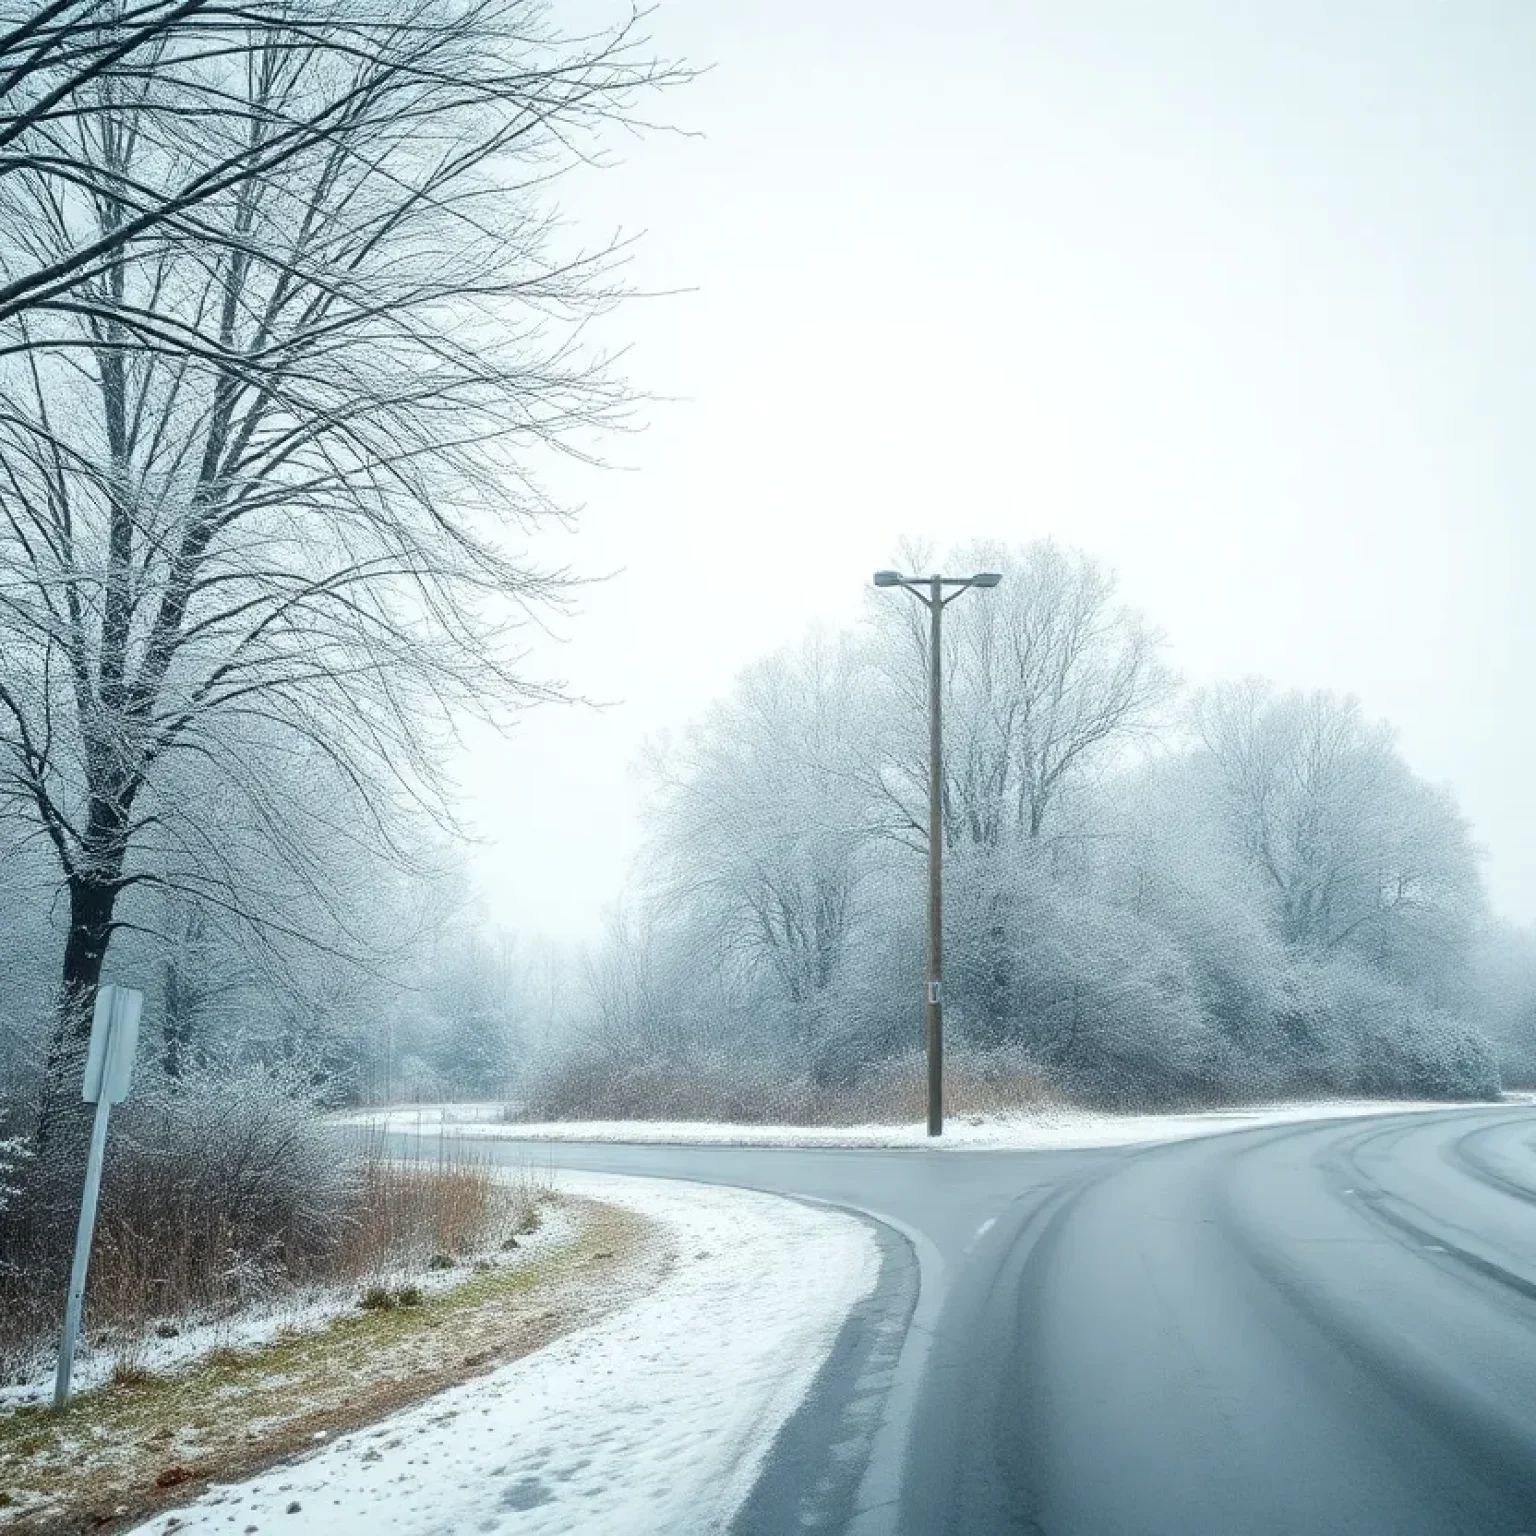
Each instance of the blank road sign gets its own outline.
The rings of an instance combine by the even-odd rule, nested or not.
[[[98,988],[82,1091],[83,1101],[116,1104],[126,1100],[131,1082],[143,1002],[143,992],[113,984]]]

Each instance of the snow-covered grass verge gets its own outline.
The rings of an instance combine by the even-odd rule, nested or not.
[[[368,1195],[340,1214],[337,1223],[351,1232],[336,1244],[348,1261],[324,1278],[238,1287],[216,1306],[145,1307],[142,1314],[102,1305],[103,1263],[93,1262],[86,1329],[81,1338],[73,1379],[76,1391],[90,1390],[116,1378],[178,1370],[217,1351],[258,1347],[281,1335],[311,1332],[353,1309],[364,1290],[394,1294],[406,1286],[434,1295],[460,1284],[474,1262],[526,1244],[532,1253],[567,1236],[568,1221],[545,1201],[550,1185],[529,1169],[496,1168],[473,1148],[464,1156],[445,1143],[435,1161],[393,1163],[373,1144],[357,1164],[357,1179]],[[0,1410],[51,1397],[56,1342],[51,1335],[37,1345],[14,1378],[0,1385]],[[247,1260],[236,1248],[237,1231],[223,1258],[234,1268]]]
[[[259,1298],[238,1312],[209,1318],[187,1317],[174,1324],[162,1323],[160,1331],[136,1336],[113,1331],[83,1340],[72,1378],[75,1393],[87,1392],[117,1379],[175,1374],[215,1354],[255,1350],[277,1341],[315,1332],[358,1309],[360,1295],[370,1291],[396,1296],[409,1287],[426,1297],[440,1296],[464,1284],[477,1273],[476,1263],[525,1263],[570,1241],[575,1229],[569,1212],[541,1198],[529,1174],[507,1169],[502,1179],[516,1188],[519,1209],[527,1209],[515,1234],[516,1257],[498,1243],[455,1256],[451,1266],[438,1267],[400,1256],[372,1271],[364,1282],[310,1285],[270,1299]],[[51,1363],[39,1366],[30,1378],[0,1387],[0,1411],[52,1400],[53,1374]]]
[[[390,1286],[440,1257],[474,1257],[517,1232],[537,1193],[532,1180],[511,1178],[495,1168],[485,1146],[453,1138],[406,1161],[391,1158],[383,1138],[349,1134],[307,1103],[289,1101],[268,1082],[237,1076],[228,1085],[202,1084],[141,1103],[109,1150],[90,1269],[80,1380],[90,1386],[117,1370],[179,1363],[192,1355],[288,1327],[307,1328],[355,1287]],[[25,1385],[52,1373],[61,1300],[45,1223],[10,1211],[0,1226],[0,1386]]]
[[[538,1237],[389,1289],[382,1286],[351,1294],[347,1311],[261,1339],[256,1328],[243,1348],[224,1346],[156,1373],[138,1365],[79,1395],[65,1414],[55,1414],[43,1403],[15,1403],[0,1410],[0,1525],[18,1517],[37,1530],[92,1529],[146,1512],[215,1478],[241,1477],[341,1432],[351,1431],[540,1347],[562,1332],[594,1320],[658,1282],[668,1257],[658,1226],[625,1209],[550,1191]]]
[[[1335,1100],[1307,1101],[1184,1114],[1117,1115],[1064,1108],[1044,1108],[1024,1113],[949,1118],[942,1139],[929,1139],[924,1124],[872,1124],[841,1127],[731,1124],[696,1121],[576,1121],[521,1124],[498,1119],[493,1105],[438,1105],[360,1112],[350,1118],[384,1132],[556,1142],[560,1141],[859,1148],[922,1147],[932,1150],[1066,1150],[1150,1144],[1273,1125],[1380,1114],[1443,1111],[1456,1106],[1441,1101]],[[1505,1102],[1530,1102],[1536,1095],[1509,1094]]]
[[[873,1234],[854,1219],[761,1194],[674,1182],[561,1174],[563,1191],[621,1206],[665,1227],[674,1256],[658,1288],[592,1326],[532,1354],[243,1484],[209,1490],[199,1501],[138,1527],[139,1536],[247,1531],[335,1536],[453,1532],[540,1536],[667,1532],[672,1536],[722,1531],[753,1483],[767,1449],[823,1362],[848,1310],[875,1285],[880,1260]]]

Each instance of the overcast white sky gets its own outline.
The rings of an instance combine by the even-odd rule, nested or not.
[[[475,735],[459,773],[484,843],[472,859],[493,919],[519,931],[584,937],[617,896],[640,837],[632,760],[646,735],[684,723],[753,658],[815,622],[856,619],[867,580],[903,536],[1059,538],[1114,565],[1126,596],[1168,631],[1172,662],[1194,683],[1259,671],[1284,684],[1350,690],[1394,725],[1415,769],[1454,788],[1484,845],[1496,907],[1521,921],[1536,920],[1534,494],[1536,490],[1536,5],[1526,0],[1230,3],[960,0],[664,0],[652,26],[661,51],[715,68],[662,107],[668,119],[702,134],[622,147],[623,166],[568,190],[567,209],[596,230],[645,230],[634,280],[688,294],[631,305],[616,322],[637,383],[678,401],[649,409],[650,430],[612,449],[630,469],[583,481],[589,509],[578,534],[549,550],[591,572],[622,568],[539,661],[611,709],[537,711],[507,743]]]

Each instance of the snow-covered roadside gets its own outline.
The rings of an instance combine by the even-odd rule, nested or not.
[[[383,1533],[503,1532],[518,1536],[667,1531],[679,1536],[722,1530],[748,1491],[773,1437],[803,1396],[852,1306],[874,1287],[880,1264],[870,1229],[852,1218],[758,1193],[682,1183],[562,1173],[560,1189],[630,1207],[667,1227],[677,1258],[657,1289],[588,1328],[365,1430],[339,1437],[317,1453],[242,1484],[211,1489],[196,1502],[139,1526],[134,1536],[245,1531],[361,1536]]]
[[[1068,1109],[1045,1109],[1015,1116],[951,1117],[940,1140],[930,1141],[922,1124],[821,1127],[730,1124],[707,1122],[616,1121],[509,1123],[496,1119],[493,1105],[437,1105],[358,1113],[349,1119],[390,1132],[541,1141],[586,1141],[763,1146],[858,1147],[926,1147],[932,1150],[1065,1150],[1148,1144],[1274,1125],[1379,1114],[1442,1111],[1459,1107],[1442,1101],[1337,1100],[1300,1102],[1189,1114],[1145,1115],[1098,1114]],[[1536,1095],[1509,1094],[1507,1102],[1532,1103]]]
[[[450,1291],[475,1275],[474,1262],[491,1260],[504,1270],[527,1263],[571,1240],[577,1227],[567,1212],[547,1203],[540,1206],[538,1228],[517,1238],[517,1252],[489,1251],[464,1254],[453,1268],[436,1270],[403,1262],[359,1280],[312,1286],[262,1302],[257,1300],[233,1315],[209,1319],[179,1318],[171,1335],[153,1334],[134,1338],[85,1336],[73,1372],[73,1388],[78,1393],[108,1382],[119,1363],[159,1374],[174,1372],[219,1351],[256,1349],[283,1336],[314,1332],[357,1309],[359,1292],[375,1284],[394,1289],[405,1281],[428,1296]],[[53,1389],[53,1361],[41,1360],[35,1375],[23,1382],[0,1385],[0,1411],[49,1400]],[[492,1170],[510,1184],[527,1178],[523,1170]]]

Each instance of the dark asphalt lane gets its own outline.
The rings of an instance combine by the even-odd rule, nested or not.
[[[1536,1113],[1505,1107],[1289,1125],[1141,1149],[1039,1153],[488,1143],[500,1158],[587,1170],[704,1179],[830,1202],[879,1218],[885,1259],[880,1287],[850,1321],[806,1403],[783,1431],[738,1524],[739,1536],[822,1530],[928,1536],[1016,1532],[1052,1536],[1536,1536]]]

